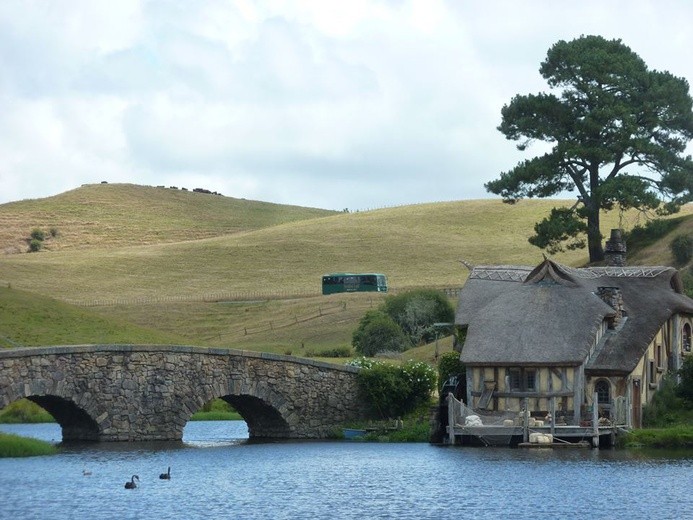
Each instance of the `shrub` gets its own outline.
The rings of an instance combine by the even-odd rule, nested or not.
[[[446,295],[440,291],[427,289],[420,289],[392,296],[388,296],[383,305],[383,311],[397,323],[414,346],[425,342],[434,341],[436,333],[432,324],[441,322],[448,323],[453,322],[455,310]]]
[[[329,349],[325,349],[320,351],[311,350],[307,350],[305,353],[306,357],[315,357],[338,358],[350,358],[353,354],[352,349],[347,346],[342,346]]]
[[[654,243],[659,239],[663,237],[677,227],[681,222],[682,218],[672,218],[670,219],[658,219],[650,220],[643,226],[636,226],[629,232],[624,233],[624,239],[626,242],[630,253],[632,253]]]
[[[465,375],[466,371],[465,365],[460,360],[460,356],[459,352],[452,351],[454,352],[447,352],[442,354],[438,363],[438,379],[441,385],[447,381],[452,376]]]
[[[36,239],[32,239],[29,243],[29,251],[32,252],[37,252],[41,250],[43,246],[43,242],[40,240]]]
[[[682,409],[683,403],[681,398],[677,395],[679,385],[677,385],[675,377],[671,375],[666,375],[653,397],[651,402],[643,407],[643,426],[648,427],[663,427],[678,423],[678,416],[677,412]]]
[[[406,411],[411,411],[428,402],[432,392],[436,386],[436,373],[434,369],[426,363],[409,360],[400,367],[402,377],[406,383],[408,388],[408,394],[406,397],[408,404],[411,408]]]
[[[690,403],[693,404],[693,357],[688,356],[684,361],[682,366],[679,371],[679,382],[676,388],[676,394]]]
[[[380,315],[372,318],[362,330],[360,336],[358,343],[354,346],[357,353],[367,356],[373,356],[379,352],[386,351],[404,351],[408,346],[406,338],[399,326],[388,316]]]
[[[364,336],[364,331],[369,324],[387,316],[380,310],[371,310],[366,312],[360,320],[357,328],[352,335],[352,345],[357,352],[360,352],[361,346]]]
[[[37,228],[34,228],[31,232],[30,237],[32,240],[36,240],[41,241],[45,240],[45,232]]]
[[[351,362],[351,366],[361,366],[362,370],[358,374],[359,391],[362,398],[368,402],[374,412],[383,418],[391,418],[400,417],[414,410],[419,406],[429,401],[432,391],[435,386],[435,371],[425,363],[410,361],[400,366],[362,359]]]
[[[670,247],[675,260],[678,265],[684,265],[688,263],[693,256],[693,238],[689,235],[680,235],[671,242]]]
[[[59,233],[57,228],[55,227],[51,227],[49,231],[51,237],[55,238],[57,237]]]

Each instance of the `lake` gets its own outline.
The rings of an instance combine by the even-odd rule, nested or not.
[[[681,454],[636,451],[573,449],[551,450],[496,448],[438,447],[423,443],[399,444],[334,441],[249,443],[244,421],[190,422],[186,427],[182,443],[104,443],[64,446],[59,456],[0,459],[0,518],[16,520],[37,518],[54,519],[224,518],[245,519],[352,519],[535,518],[681,519],[693,517],[693,453]],[[60,428],[54,424],[0,425],[0,430],[60,442]],[[137,489],[127,491],[123,485],[135,473],[141,478]],[[171,466],[171,481],[157,478]]]

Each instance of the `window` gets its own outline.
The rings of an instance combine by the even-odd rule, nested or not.
[[[509,386],[511,391],[521,391],[521,373],[520,369],[509,369],[508,372],[509,382]]]
[[[595,385],[595,391],[597,395],[598,404],[610,404],[610,383],[606,380],[599,380]]]
[[[662,345],[659,344],[655,346],[656,364],[657,369],[662,369],[663,367]]]
[[[536,390],[536,372],[533,370],[529,370],[525,372],[525,389],[533,391]]]
[[[684,324],[682,335],[683,349],[686,352],[691,352],[691,328],[690,324]]]
[[[509,388],[511,392],[530,391],[536,391],[536,370],[532,369],[516,368],[507,369],[508,382]]]
[[[648,363],[648,381],[650,385],[656,385],[656,376],[655,361],[653,360],[649,360]]]

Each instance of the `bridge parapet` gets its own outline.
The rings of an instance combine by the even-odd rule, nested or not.
[[[79,345],[0,350],[0,408],[25,396],[47,409],[63,427],[63,440],[139,441],[144,440],[181,440],[184,427],[191,415],[213,398],[223,398],[234,406],[247,422],[251,438],[325,438],[345,422],[366,416],[364,403],[359,401],[356,383],[357,368],[274,354],[222,348],[212,348],[178,345]]]

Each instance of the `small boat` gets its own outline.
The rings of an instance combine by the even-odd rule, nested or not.
[[[367,431],[363,429],[356,429],[344,428],[343,431],[343,435],[345,439],[355,439],[364,437],[367,433]]]

